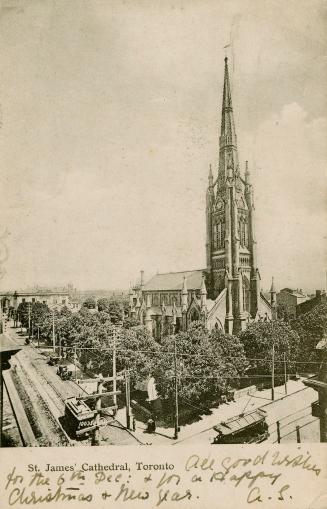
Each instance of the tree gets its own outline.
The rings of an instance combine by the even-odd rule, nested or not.
[[[181,332],[173,336],[164,337],[161,346],[160,363],[153,367],[153,371],[158,392],[164,399],[173,400],[174,396],[175,377],[174,358],[174,344],[176,340],[178,362],[179,392],[181,400],[193,404],[197,404],[202,407],[218,400],[220,396],[227,393],[229,389],[237,386],[240,374],[247,365],[243,347],[238,338],[215,331],[209,333],[201,322],[194,322],[187,332]]]
[[[279,303],[277,306],[277,317],[279,320],[283,320],[287,322],[289,322],[293,315],[288,311],[287,306],[284,305],[286,304]]]
[[[98,305],[98,310],[99,312],[102,311],[109,313],[109,299],[107,298],[100,298],[97,303]]]
[[[139,326],[140,324],[140,323],[139,319],[135,317],[134,317],[129,316],[125,317],[123,325],[124,328],[128,329]]]
[[[31,309],[31,321],[33,322],[34,326],[37,326],[41,324],[44,320],[46,316],[49,312],[50,311],[48,307],[45,303],[36,302],[32,304]]]
[[[123,322],[124,310],[122,303],[116,300],[111,300],[113,301],[109,301],[108,310],[109,315],[111,320],[113,324],[117,324]]]
[[[92,296],[88,297],[87,297],[83,303],[82,306],[89,309],[95,309],[96,307],[96,301],[94,297]]]
[[[298,360],[302,363],[308,361],[300,367],[302,371],[317,372],[317,368],[319,361],[319,355],[315,348],[327,330],[327,304],[323,303],[315,307],[310,311],[292,320],[290,324],[292,328],[299,336],[300,340],[299,339]]]
[[[240,333],[239,337],[244,346],[247,359],[249,360],[252,371],[255,375],[262,375],[263,380],[271,375],[272,367],[272,350],[274,344],[274,366],[276,375],[284,373],[284,353],[286,358],[289,372],[296,373],[296,363],[298,351],[299,339],[298,334],[291,329],[290,325],[283,321],[276,320],[269,322],[261,321],[252,323],[248,328]]]
[[[22,302],[18,305],[17,312],[18,316],[21,323],[23,327],[27,328],[28,326],[28,314],[29,312],[28,307],[28,303],[26,302]]]
[[[118,324],[122,322],[125,315],[125,309],[124,302],[119,300],[113,299],[109,300],[108,298],[100,298],[97,303],[99,312],[107,313],[110,317],[111,322],[114,324]]]

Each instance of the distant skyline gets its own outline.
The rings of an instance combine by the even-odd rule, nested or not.
[[[278,289],[285,287],[302,288],[307,291],[326,287],[326,253],[327,69],[326,3],[318,0],[276,1],[246,0],[239,2],[204,0],[171,1],[119,0],[114,2],[42,0],[1,2],[0,18],[1,102],[0,175],[2,192],[0,234],[7,228],[8,259],[4,263],[0,290],[34,286],[62,286],[70,282],[79,289],[126,289],[139,278],[139,271],[143,268],[147,279],[155,273],[205,268],[205,197],[209,164],[217,171],[225,47],[229,58],[241,173],[248,159],[255,196],[259,266],[264,290],[268,288],[273,275]]]

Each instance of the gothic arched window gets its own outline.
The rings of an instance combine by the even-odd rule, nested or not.
[[[243,309],[246,311],[250,312],[250,285],[248,279],[245,277],[243,277]]]
[[[244,244],[247,248],[249,243],[248,236],[248,226],[246,222],[245,221],[244,228]]]
[[[217,224],[214,224],[213,233],[213,241],[214,249],[217,249]]]
[[[225,224],[223,223],[222,222],[221,238],[221,244],[223,248],[225,245]]]
[[[217,246],[219,250],[221,247],[221,223],[218,224],[217,233]]]
[[[199,320],[199,316],[196,310],[193,310],[191,316],[191,321],[195,321]]]

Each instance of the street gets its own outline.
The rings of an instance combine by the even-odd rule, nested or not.
[[[150,434],[146,433],[146,424],[138,421],[134,432],[126,430],[122,423],[126,421],[125,408],[120,408],[115,419],[105,417],[107,424],[100,428],[101,444],[134,444],[157,445],[187,443],[212,443],[215,433],[213,426],[228,419],[262,407],[267,413],[267,421],[269,433],[268,442],[277,442],[277,420],[280,424],[280,443],[297,441],[296,426],[299,426],[300,441],[319,441],[319,420],[311,416],[311,405],[317,398],[314,390],[304,386],[301,380],[287,382],[287,396],[283,385],[275,388],[275,401],[271,401],[271,389],[258,391],[251,395],[243,396],[235,401],[222,404],[217,408],[213,408],[210,415],[203,415],[195,422],[181,427],[177,441],[173,439],[174,429],[157,427],[155,433]],[[78,384],[73,380],[63,381],[56,373],[57,367],[47,365],[48,357],[33,344],[24,345],[25,336],[9,325],[8,334],[22,349],[12,360],[11,376],[17,389],[38,444],[42,446],[73,445],[90,445],[90,438],[77,442],[68,437],[59,420],[64,414],[64,400],[70,397],[83,395],[86,389],[90,392],[90,387]],[[7,418],[8,426],[14,428],[13,421]]]
[[[90,438],[77,442],[68,437],[60,422],[60,417],[64,416],[64,401],[69,397],[82,395],[85,390],[74,381],[62,381],[56,373],[56,366],[48,366],[48,357],[39,352],[33,344],[25,345],[25,336],[20,334],[18,329],[14,329],[9,322],[7,333],[22,349],[12,360],[11,376],[18,392],[36,439],[39,446],[45,446],[90,445]],[[138,444],[137,440],[119,421],[106,416],[107,424],[100,428],[100,435],[101,443],[122,445],[127,444]]]

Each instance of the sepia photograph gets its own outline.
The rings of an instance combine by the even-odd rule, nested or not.
[[[327,443],[327,261],[326,257],[327,65],[327,3],[322,0],[250,0],[238,1],[216,0],[93,0],[0,0],[0,174],[1,178],[0,243],[1,448],[38,448],[104,446],[209,446],[216,455],[221,445],[315,444]],[[139,458],[136,470],[171,470],[169,459],[148,464]],[[108,469],[124,473],[130,469],[123,455]],[[89,450],[81,470],[98,470]],[[45,472],[61,471],[50,459],[44,464]],[[248,503],[258,500],[252,492]]]

